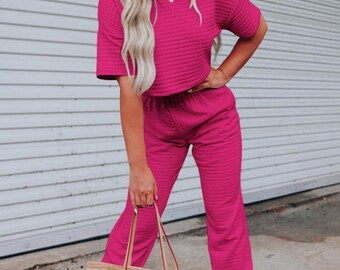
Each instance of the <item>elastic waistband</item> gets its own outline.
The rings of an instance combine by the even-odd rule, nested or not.
[[[191,99],[202,97],[209,99],[212,102],[221,97],[222,93],[229,89],[225,84],[222,87],[214,89],[203,89],[199,91],[191,93],[187,92],[189,90],[182,91],[174,94],[163,96],[151,96],[145,92],[142,97],[143,97],[143,106],[145,110],[162,109],[164,108],[167,109],[178,106],[180,106],[187,101],[187,102]]]
[[[191,93],[186,92],[189,90],[185,90],[174,94],[163,96],[152,96],[145,93],[143,95],[143,104],[145,108],[150,110],[155,109],[159,109],[163,108],[168,109],[180,105],[185,101],[201,93],[197,92]]]

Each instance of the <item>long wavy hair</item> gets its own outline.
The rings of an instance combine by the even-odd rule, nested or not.
[[[124,31],[124,41],[121,53],[123,59],[127,70],[129,79],[132,83],[133,88],[139,96],[149,88],[150,88],[154,81],[156,76],[156,70],[154,60],[154,51],[155,39],[153,25],[150,18],[150,13],[152,5],[152,1],[154,1],[156,6],[156,11],[155,24],[157,17],[157,0],[120,0],[124,7],[121,16],[121,20]],[[216,63],[216,58],[221,46],[221,37],[220,34],[214,38],[213,46],[215,51],[214,60]],[[202,23],[202,17],[195,0],[190,0],[189,8],[195,7],[194,8],[200,18],[200,27]],[[131,58],[133,66],[133,71],[136,76],[131,75],[128,66],[128,52]],[[138,71],[136,75],[136,66],[137,64]]]

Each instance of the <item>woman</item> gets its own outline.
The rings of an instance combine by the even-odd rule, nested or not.
[[[226,85],[248,60],[262,41],[267,30],[267,25],[259,8],[248,0],[98,0],[97,78],[108,80],[117,80],[120,88],[120,113],[130,172],[126,207],[114,226],[109,236],[103,262],[123,265],[133,211],[138,206],[139,210],[132,261],[132,265],[143,267],[147,260],[157,238],[156,216],[153,207],[148,207],[157,199],[160,215],[164,211],[173,186],[185,159],[190,143],[192,147],[192,153],[198,167],[206,215],[208,244],[208,249],[213,270],[252,270],[252,258],[240,182],[242,147],[240,125],[233,92]],[[211,49],[214,44],[215,60],[221,45],[220,33],[224,28],[240,37],[229,55],[217,69],[211,67]]]

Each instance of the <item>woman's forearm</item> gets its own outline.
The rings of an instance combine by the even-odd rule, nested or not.
[[[138,169],[143,169],[147,166],[145,146],[144,137],[144,123],[143,108],[142,97],[137,95],[133,90],[128,80],[128,76],[118,76],[118,82],[120,86],[120,111],[122,128],[124,137],[125,143],[128,159],[129,166]]]
[[[230,53],[220,66],[218,68],[224,75],[226,82],[229,82],[234,76],[245,64],[250,58],[256,50],[262,41],[267,31],[268,27],[266,22],[263,16],[261,14],[261,19],[260,24],[256,33],[252,37],[248,38],[239,38],[235,44],[235,45]]]

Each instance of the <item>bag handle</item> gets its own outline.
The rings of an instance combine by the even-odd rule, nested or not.
[[[163,225],[161,221],[161,218],[159,213],[158,208],[156,204],[154,204],[156,211],[157,218],[159,227],[160,241],[161,245],[162,255],[164,259],[163,261],[164,267],[165,270],[168,270],[165,253],[164,247],[163,236],[164,236],[168,245],[168,249],[169,248],[172,260],[175,270],[179,270],[179,267],[172,248],[171,247],[170,241],[168,239]]]
[[[160,243],[161,252],[164,270],[168,270],[168,266],[167,264],[165,251],[164,247],[164,243],[163,236],[165,237],[167,244],[169,248],[175,270],[179,270],[178,262],[177,261],[169,240],[165,232],[164,226],[163,226],[156,202],[153,203],[156,212],[157,224],[159,233]],[[131,266],[132,257],[133,245],[135,236],[136,226],[137,222],[138,208],[135,208],[134,210],[132,222],[130,230],[129,239],[126,253],[124,263],[124,270],[128,270],[128,266]]]

